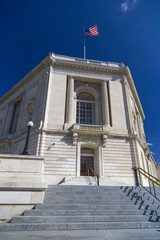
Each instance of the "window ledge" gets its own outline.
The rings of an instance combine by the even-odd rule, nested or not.
[[[97,125],[82,124],[74,124],[72,130],[73,128],[73,132],[74,130],[83,131],[91,131],[94,132],[92,131],[96,132],[99,131],[97,132],[102,132],[103,130],[103,126]]]

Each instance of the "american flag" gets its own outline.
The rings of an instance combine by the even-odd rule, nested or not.
[[[85,36],[95,36],[99,35],[97,27],[97,25],[95,25],[89,28],[90,29],[85,28]]]

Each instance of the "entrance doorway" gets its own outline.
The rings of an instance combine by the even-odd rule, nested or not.
[[[94,169],[94,158],[91,156],[81,156],[81,176],[91,176],[92,174],[91,170],[89,169]]]

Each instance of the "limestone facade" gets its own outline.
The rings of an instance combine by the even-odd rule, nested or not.
[[[23,150],[27,132],[26,125],[30,118],[34,122],[34,126],[31,130],[29,145],[29,154],[44,158],[44,169],[42,169],[42,181],[52,184],[56,184],[66,176],[80,176],[86,174],[85,168],[89,169],[89,163],[102,178],[108,177],[128,185],[135,185],[135,179],[133,167],[140,167],[156,176],[157,177],[156,164],[146,143],[143,125],[143,121],[145,117],[129,68],[122,63],[114,63],[80,59],[57,55],[51,53],[37,66],[30,72],[16,85],[0,99],[0,154],[21,154]]]

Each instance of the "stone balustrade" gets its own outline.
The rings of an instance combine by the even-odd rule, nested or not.
[[[103,131],[103,126],[95,125],[81,124],[74,124],[73,126],[73,130],[86,131],[90,131],[90,132],[94,131],[95,132],[99,132]]]

